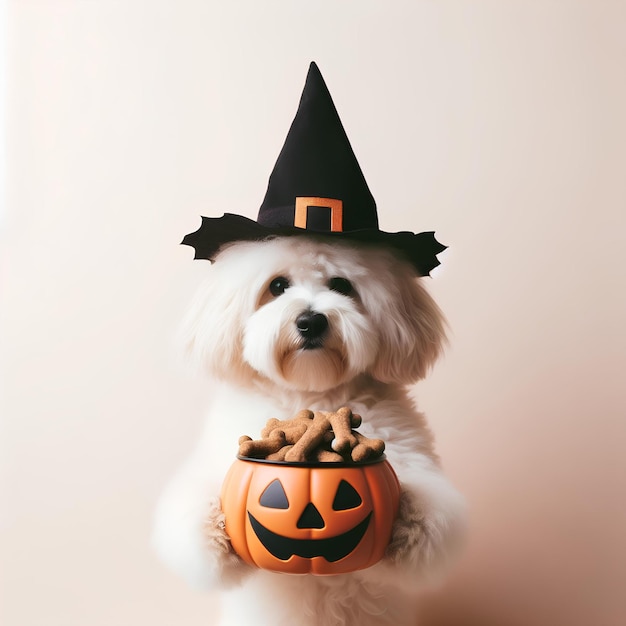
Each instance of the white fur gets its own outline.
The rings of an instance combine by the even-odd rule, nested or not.
[[[415,590],[442,574],[456,552],[465,527],[464,501],[442,474],[424,416],[416,411],[404,388],[424,376],[439,354],[445,337],[443,315],[414,274],[412,266],[383,249],[288,236],[259,242],[232,244],[221,251],[184,323],[184,339],[191,358],[220,382],[214,395],[205,431],[192,455],[167,488],[158,505],[153,538],[159,557],[193,585],[224,590],[220,624],[236,626],[246,623],[272,626],[415,625]],[[385,440],[387,457],[399,477],[402,488],[400,512],[385,559],[372,567],[355,573],[329,577],[299,576],[267,572],[246,565],[231,549],[219,503],[220,485],[235,456],[238,437],[244,433],[257,438],[269,417],[287,419],[303,408],[334,410],[346,404],[363,417],[360,433]],[[330,325],[322,348],[302,351],[294,319],[307,308],[326,315]],[[348,278],[357,292],[349,297],[328,289],[332,277]],[[268,285],[277,275],[289,278],[290,288],[277,298],[268,293]]]

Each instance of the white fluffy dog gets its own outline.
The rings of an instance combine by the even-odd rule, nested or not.
[[[219,380],[204,433],[195,451],[167,488],[158,505],[153,540],[160,557],[193,585],[223,590],[219,624],[267,626],[414,625],[416,621],[415,592],[423,582],[439,576],[457,550],[464,527],[464,501],[442,474],[424,416],[416,411],[404,387],[422,379],[441,351],[445,326],[442,313],[416,277],[414,267],[384,248],[294,236],[227,245],[220,253],[183,326],[188,349],[195,362]],[[402,489],[399,514],[385,558],[369,569],[335,576],[291,575],[260,570],[244,563],[231,549],[219,498],[222,481],[236,454],[236,442],[241,434],[258,435],[268,418],[288,419],[304,408],[329,411],[347,405],[364,418],[360,433],[385,440],[387,458],[399,477]]]

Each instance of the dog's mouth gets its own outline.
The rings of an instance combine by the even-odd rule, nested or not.
[[[336,536],[320,539],[294,539],[282,536],[266,528],[248,512],[249,521],[258,539],[271,555],[280,560],[286,561],[294,555],[309,559],[320,556],[332,563],[341,560],[350,554],[357,546],[362,539],[369,525],[372,513],[371,512],[356,526],[346,532]]]
[[[347,369],[347,358],[335,339],[330,335],[325,338],[301,338],[281,354],[277,355],[276,361],[281,377],[291,385],[303,390],[312,391],[322,391],[335,387],[345,376]]]
[[[312,339],[304,339],[301,343],[299,349],[302,350],[311,350],[320,349],[324,347],[324,342],[323,338],[316,338]]]

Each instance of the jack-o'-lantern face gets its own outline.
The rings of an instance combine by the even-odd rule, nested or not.
[[[332,563],[344,558],[353,551],[362,539],[370,523],[372,512],[368,512],[365,517],[350,529],[337,535],[318,538],[291,538],[272,531],[260,523],[248,510],[248,518],[257,537],[267,551],[280,560],[286,561],[293,555],[305,558],[322,557]],[[342,479],[339,484],[332,506],[334,512],[359,508],[359,512],[353,516],[344,516],[344,522],[355,517],[363,511],[361,506],[363,501],[359,494],[351,484]],[[263,492],[259,501],[261,507],[284,510],[288,510],[290,506],[287,495],[279,479],[277,477]],[[313,502],[309,502],[305,507],[296,524],[297,529],[324,529],[327,523]]]
[[[295,573],[335,574],[366,568],[381,559],[391,535],[391,527],[397,513],[399,490],[396,475],[386,461],[364,465],[334,466],[323,464],[310,467],[293,464],[277,464],[247,460],[237,460],[229,472],[222,491],[222,505],[226,518],[226,528],[236,552],[246,561],[266,569]]]

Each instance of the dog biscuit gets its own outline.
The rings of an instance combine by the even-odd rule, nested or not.
[[[371,439],[353,430],[353,434],[358,442],[351,452],[351,457],[354,462],[362,462],[374,456],[381,456],[385,448],[385,443],[380,439]]]
[[[347,407],[342,407],[337,412],[328,414],[328,418],[334,435],[331,445],[332,449],[337,453],[342,454],[354,448],[358,443],[352,432],[352,419],[353,415],[351,410]]]
[[[293,427],[302,424],[306,428],[313,418],[315,414],[311,411],[305,409],[298,412],[298,414],[292,418],[287,420],[279,420],[276,418],[272,418],[268,420],[265,427],[261,432],[261,436],[264,438],[270,436],[271,432],[278,428],[283,429]]]
[[[278,430],[274,430],[271,437],[258,440],[253,440],[249,438],[240,437],[239,456],[255,458],[266,458],[268,454],[276,453],[286,444],[284,431]]]
[[[321,412],[316,412],[312,421],[303,435],[293,447],[285,456],[285,460],[289,462],[307,462],[307,456],[323,441],[325,432],[329,429],[330,425],[325,413]]]

